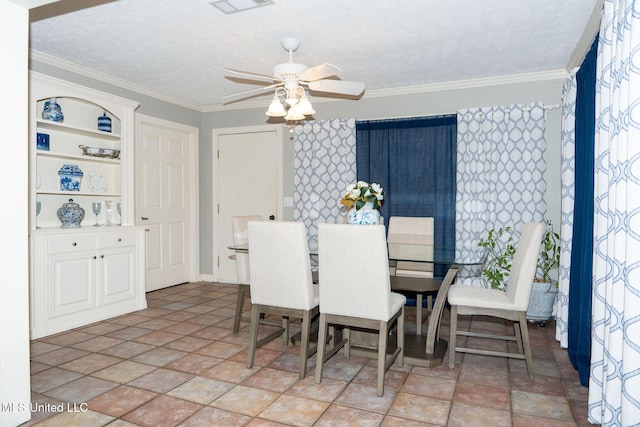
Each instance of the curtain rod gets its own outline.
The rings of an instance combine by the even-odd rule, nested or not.
[[[356,119],[356,122],[371,121],[379,121],[401,119],[429,118],[431,117],[440,116],[457,115],[457,111],[450,113],[435,113],[430,115],[410,116],[387,117],[379,118]],[[543,105],[543,109],[546,111],[562,108],[562,104],[552,104],[550,105]],[[530,111],[530,107],[525,107],[522,111]],[[506,109],[507,112],[511,110]]]
[[[561,104],[554,104],[550,105],[543,105],[543,109],[546,111],[561,108]],[[524,107],[523,106],[522,111],[530,111],[531,109],[531,107]],[[504,110],[507,112],[511,111],[510,110],[508,107]]]

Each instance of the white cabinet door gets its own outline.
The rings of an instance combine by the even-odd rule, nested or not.
[[[135,298],[136,290],[137,265],[136,260],[136,240],[137,232],[132,230],[118,230],[97,234],[98,241],[97,245],[98,267],[97,277],[98,305],[105,305]]]
[[[98,282],[101,286],[97,288],[100,292],[99,299],[99,304],[103,305],[131,299],[135,297],[135,280],[136,276],[135,265],[135,251],[133,247],[127,247],[123,248],[117,248],[100,250],[98,276]]]
[[[49,310],[48,317],[53,318],[96,308],[95,281],[95,269],[96,263],[95,250],[53,254],[49,256],[49,276],[52,281],[49,293]]]

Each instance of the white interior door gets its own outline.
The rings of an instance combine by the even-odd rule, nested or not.
[[[197,261],[195,223],[197,188],[195,184],[195,155],[197,136],[197,129],[166,121],[147,117],[138,121],[137,202],[138,222],[146,227],[146,290],[150,291],[191,281],[197,273]]]
[[[260,215],[265,219],[279,220],[281,216],[281,206],[279,202],[282,188],[280,168],[281,160],[281,125],[271,129],[251,131],[246,129],[217,133],[218,151],[218,187],[218,207],[217,236],[217,258],[213,262],[218,268],[218,281],[225,283],[237,283],[236,269],[232,251],[227,248],[232,244],[231,217],[239,215]]]

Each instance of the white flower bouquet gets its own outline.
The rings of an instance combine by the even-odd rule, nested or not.
[[[355,206],[355,210],[360,210],[368,202],[372,203],[374,209],[379,209],[382,205],[384,197],[384,190],[379,184],[375,183],[370,184],[364,181],[359,181],[355,184],[351,184],[347,187],[345,195],[342,198],[340,202],[348,210]]]

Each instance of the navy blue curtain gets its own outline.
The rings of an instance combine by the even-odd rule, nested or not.
[[[591,350],[591,330],[593,243],[594,199],[595,104],[597,36],[576,75],[577,90],[576,97],[576,121],[575,192],[574,219],[570,274],[568,327],[568,353],[573,366],[578,370],[581,384],[588,387]]]
[[[457,115],[447,115],[430,117],[356,122],[356,159],[358,180],[378,183],[385,189],[385,198],[380,214],[386,218],[393,216],[427,216],[434,217],[434,240],[436,245],[455,249],[456,148],[457,130]],[[443,277],[448,267],[435,265],[435,277]]]

